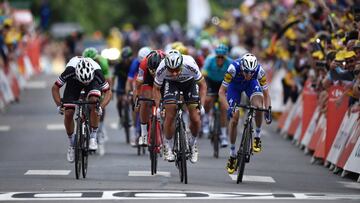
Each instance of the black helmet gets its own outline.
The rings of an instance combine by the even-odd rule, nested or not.
[[[147,66],[149,70],[153,73],[154,73],[162,60],[163,59],[165,58],[165,53],[161,50],[153,50],[147,57]]]
[[[125,46],[121,51],[121,57],[122,59],[126,59],[131,57],[133,53],[131,47],[127,46]]]

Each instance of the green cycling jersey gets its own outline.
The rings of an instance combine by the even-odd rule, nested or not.
[[[94,59],[100,66],[103,74],[105,78],[106,79],[110,79],[111,77],[110,73],[108,60],[100,55],[96,55]]]

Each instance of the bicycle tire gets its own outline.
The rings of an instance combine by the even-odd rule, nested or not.
[[[183,181],[186,185],[188,182],[187,171],[187,167],[186,146],[186,142],[185,138],[186,138],[184,127],[182,122],[180,122],[179,131],[180,150],[181,167],[182,173],[182,183]]]
[[[251,135],[250,136],[251,130],[251,124],[247,124],[249,125],[246,125],[241,142],[241,146],[240,146],[237,160],[238,162],[238,170],[237,179],[237,183],[238,185],[241,181],[242,183],[245,168],[246,160],[246,155],[249,149],[250,145],[250,139],[249,139]]]
[[[127,103],[125,106],[125,108],[123,108],[124,112],[123,116],[124,116],[123,126],[125,131],[126,141],[127,144],[131,143],[130,142],[130,115],[129,111],[130,109]]]
[[[82,141],[83,139],[82,156],[82,174],[83,178],[86,178],[88,165],[89,145],[90,132],[89,129],[87,121],[85,124],[85,131]]]
[[[81,124],[82,124],[80,120],[82,118],[78,118],[77,121],[75,138],[74,142],[75,164],[75,175],[76,179],[79,179],[81,171],[81,158],[80,160],[81,154],[81,145],[80,141],[81,129]]]
[[[215,112],[214,127],[212,138],[213,136],[213,145],[214,153],[214,157],[217,158],[219,157],[219,142],[220,130],[221,132],[220,127],[220,121],[219,116],[220,116],[218,111],[216,110]]]
[[[156,118],[154,117],[152,117],[151,122],[151,128],[149,137],[150,137],[149,147],[149,151],[151,163],[151,173],[152,175],[156,174],[157,160],[157,153],[155,152],[156,144]]]

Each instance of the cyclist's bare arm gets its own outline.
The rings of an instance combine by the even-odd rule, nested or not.
[[[263,91],[264,99],[264,105],[266,109],[270,108],[268,107],[271,106],[271,100],[270,96],[269,91],[268,89],[264,89]]]
[[[200,94],[201,105],[203,106],[205,105],[205,101],[207,92],[207,86],[204,78],[203,78],[198,81],[198,82]]]
[[[219,89],[219,100],[221,104],[225,106],[225,109],[228,109],[229,107],[226,97],[227,87],[223,85],[221,85]]]
[[[154,97],[156,107],[159,107],[159,105],[161,97],[160,88],[162,87],[160,87],[155,83],[154,82],[153,89],[153,99]]]
[[[138,80],[136,80],[136,82],[134,94],[134,98],[135,98],[140,95],[141,91],[141,87],[143,83],[142,81]]]
[[[112,91],[110,90],[108,90],[104,92],[104,98],[101,102],[100,106],[101,108],[105,108],[108,104],[110,102],[112,95]]]
[[[57,106],[60,106],[61,104],[60,89],[56,84],[53,84],[52,89],[52,95],[53,99]]]

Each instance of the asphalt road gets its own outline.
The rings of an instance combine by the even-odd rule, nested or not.
[[[275,125],[263,127],[263,152],[253,156],[250,163],[246,165],[244,182],[239,184],[226,172],[225,167],[229,149],[221,149],[220,158],[216,159],[212,157],[212,149],[209,140],[205,138],[199,139],[199,160],[197,164],[188,164],[188,172],[189,184],[185,185],[180,182],[178,172],[174,164],[159,160],[158,175],[150,176],[150,162],[148,153],[138,156],[136,150],[125,143],[125,138],[122,130],[117,127],[118,120],[114,99],[107,108],[106,127],[109,139],[105,146],[105,152],[104,156],[94,155],[89,158],[88,175],[86,179],[75,180],[74,165],[66,162],[66,152],[68,143],[63,125],[63,118],[56,113],[56,107],[52,101],[50,89],[56,77],[43,75],[29,82],[21,97],[20,102],[10,105],[0,116],[0,201],[70,201],[81,201],[94,200],[104,202],[123,200],[157,202],[162,199],[171,199],[176,202],[205,202],[210,200],[214,201],[229,202],[237,201],[246,202],[318,202],[327,201],[338,202],[360,202],[360,184],[349,178],[342,178],[321,165],[314,165],[310,163],[310,157],[305,155],[288,140],[281,137],[275,130]]]

